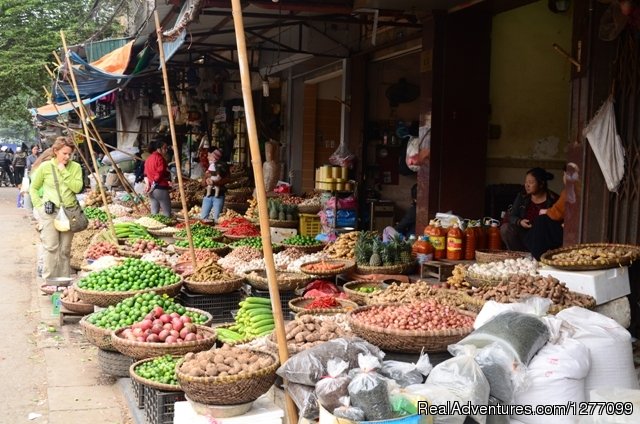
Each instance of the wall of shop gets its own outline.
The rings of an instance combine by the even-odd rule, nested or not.
[[[487,184],[510,183],[522,183],[526,170],[534,166],[544,166],[557,176],[550,187],[559,191],[561,187],[561,168],[566,159],[569,131],[570,95],[570,63],[553,49],[554,42],[568,51],[571,44],[572,28],[571,12],[556,14],[548,10],[547,1],[541,1],[496,15],[493,19],[492,33],[490,95],[491,112],[490,119],[491,128],[487,156]]]
[[[388,88],[403,78],[412,85],[420,86],[419,65],[419,53],[413,53],[396,58],[370,63],[367,70],[369,102],[368,121],[365,138],[365,160],[367,166],[380,166],[379,152],[383,141],[379,132],[387,129],[388,138],[399,120],[409,123],[418,120],[419,110],[419,100],[406,103],[400,103],[397,107],[392,108],[386,94]],[[416,174],[407,175],[398,174],[396,183],[375,185],[381,199],[394,201],[396,220],[400,219],[411,204],[410,193],[411,186],[416,183]],[[392,161],[398,162],[403,159],[400,148],[393,147],[388,149],[387,154],[393,156]],[[373,168],[373,172],[380,172],[380,169]],[[388,155],[383,160],[388,163]]]

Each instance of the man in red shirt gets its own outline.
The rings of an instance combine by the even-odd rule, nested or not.
[[[155,141],[150,143],[149,150],[151,154],[145,161],[144,168],[145,180],[150,201],[152,215],[160,212],[166,216],[171,216],[171,202],[169,192],[171,188],[170,175],[166,158],[169,150],[168,144],[164,141]]]

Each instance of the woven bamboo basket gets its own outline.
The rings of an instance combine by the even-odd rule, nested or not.
[[[296,220],[274,220],[270,219],[269,221],[270,227],[283,228],[297,228],[300,221]]]
[[[587,309],[594,309],[596,305],[595,299],[590,296],[575,293],[575,295],[584,299],[587,306],[579,305],[560,305],[553,303],[550,306],[548,313],[554,315],[566,308],[573,306],[579,306],[584,307]],[[465,293],[462,297],[467,305],[469,310],[479,312],[488,300],[496,300],[492,299],[485,300],[481,298],[477,297],[471,296]],[[526,300],[524,298],[520,300]]]
[[[517,251],[497,250],[485,249],[475,250],[475,258],[476,262],[481,263],[497,262],[506,260],[507,259],[530,258],[533,256],[528,252]]]
[[[257,237],[261,234],[254,235],[256,236],[240,235],[230,235],[225,232],[224,235],[224,237],[230,240],[235,241],[240,240],[251,237]]]
[[[186,277],[184,283],[185,287],[189,289],[190,292],[201,294],[222,294],[235,291],[241,288],[245,280],[239,277],[237,278],[226,280],[209,281],[201,282],[193,281],[188,277]]]
[[[112,292],[104,291],[86,290],[76,286],[75,289],[80,299],[85,302],[102,307],[107,307],[111,305],[114,305],[127,298],[140,293],[145,293],[153,291],[160,295],[166,294],[170,297],[174,297],[178,294],[183,283],[182,278],[181,280],[173,284],[161,287],[155,287],[142,290],[122,291],[116,291]]]
[[[276,380],[276,371],[280,363],[276,355],[265,351],[249,349],[252,353],[262,356],[268,356],[273,360],[273,364],[254,373],[244,373],[240,375],[217,377],[192,377],[180,371],[184,360],[180,361],[176,367],[176,373],[180,386],[191,400],[205,404],[222,405],[235,405],[254,401],[268,391]]]
[[[321,205],[317,204],[319,205],[298,205],[298,209],[299,213],[310,214],[315,214],[317,213],[322,209]]]
[[[81,302],[71,302],[64,299],[66,298],[61,298],[60,301],[62,306],[63,306],[68,310],[76,313],[85,315],[90,314],[94,312],[94,305],[80,301]]]
[[[507,276],[499,278],[488,278],[484,276],[470,272],[468,269],[465,274],[465,281],[469,282],[473,287],[494,286],[498,285],[504,282],[508,282],[512,276]]]
[[[225,245],[224,246],[216,248],[194,248],[200,250],[205,250],[213,253],[220,254],[218,255],[223,254],[229,250],[229,246]],[[185,253],[190,251],[190,249],[186,247],[182,247],[174,246],[174,250],[179,254]]]
[[[173,238],[174,236],[179,230],[173,227],[164,227],[167,228],[171,228],[175,230],[175,231],[168,232],[170,231],[149,230],[148,231],[152,236],[162,238]]]
[[[355,290],[362,287],[370,287],[379,289],[377,292],[384,290],[386,288],[386,284],[381,281],[365,280],[356,280],[344,284],[343,288],[344,292],[348,295],[349,299],[353,301],[359,305],[367,305],[367,300],[371,295],[373,293],[366,293]]]
[[[156,358],[146,358],[133,363],[129,369],[129,375],[131,379],[141,384],[161,391],[176,392],[182,391],[179,384],[175,385],[166,384],[147,379],[135,373],[135,369],[141,365],[147,362],[154,360]],[[180,358],[181,356],[176,356],[173,358]]]
[[[40,287],[40,290],[44,293],[48,295],[52,295],[56,292],[57,288],[58,287],[46,284],[42,284]]]
[[[559,248],[545,252],[541,257],[541,262],[546,265],[561,269],[581,271],[586,270],[597,270],[613,268],[621,266],[628,266],[634,261],[640,258],[640,247],[634,245],[599,243],[589,243],[587,244],[581,244]],[[570,262],[565,260],[553,258],[558,254],[587,248],[616,249],[622,251],[627,251],[624,256],[619,256],[605,260],[601,259],[595,261],[590,259],[591,263],[585,258],[584,263]]]
[[[110,351],[102,349],[98,349],[97,358],[97,362],[100,369],[105,374],[116,377],[129,377],[129,369],[134,360],[116,351]]]
[[[83,334],[88,341],[99,348],[105,350],[113,351],[117,351],[113,345],[111,341],[111,330],[102,328],[91,324],[88,320],[88,316],[86,316],[81,319],[79,323]]]
[[[307,312],[312,313],[321,312],[325,314],[333,314],[346,313],[357,308],[359,306],[356,303],[349,300],[341,299],[335,299],[342,307],[328,308],[316,308],[308,309],[306,306],[316,299],[314,298],[308,298],[300,297],[292,299],[288,302],[289,306],[292,311],[297,313],[302,312]]]
[[[390,275],[401,274],[407,274],[411,272],[415,267],[415,262],[410,262],[410,263],[394,265],[390,266],[377,266],[357,265],[356,273],[364,275],[375,274],[386,274]]]
[[[283,291],[292,291],[305,286],[313,278],[306,274],[283,271],[276,271],[276,277],[279,289]],[[249,270],[240,275],[244,277],[249,283],[253,287],[259,290],[269,290],[268,281],[266,277],[266,271],[259,269],[257,270]]]
[[[285,249],[290,248],[294,248],[298,250],[307,254],[315,253],[320,251],[324,249],[325,245],[323,243],[319,243],[316,245],[305,245],[307,246],[293,245],[281,244],[281,246]]]
[[[473,331],[472,327],[430,331],[402,330],[380,327],[362,323],[357,318],[357,314],[375,306],[364,306],[348,313],[348,320],[354,334],[385,350],[397,352],[414,353],[419,353],[423,350],[428,353],[445,352],[449,344],[457,343]],[[477,315],[467,311],[458,310],[459,313],[473,317]],[[383,304],[378,306],[393,306],[398,304]]]
[[[156,343],[132,341],[124,339],[119,336],[127,327],[116,330],[111,333],[111,340],[113,347],[124,355],[137,359],[142,359],[165,355],[165,354],[176,355],[184,355],[190,352],[197,352],[210,349],[215,344],[216,338],[215,330],[211,328],[200,325],[196,325],[197,333],[203,334],[204,339],[179,343],[165,344],[167,343]]]
[[[308,262],[300,266],[300,270],[304,273],[309,275],[318,276],[333,276],[349,272],[356,268],[355,262],[351,260],[335,259],[328,259],[326,260]],[[342,265],[342,267],[332,270],[323,271],[309,270],[308,266],[313,264],[322,263],[320,262],[328,264]]]

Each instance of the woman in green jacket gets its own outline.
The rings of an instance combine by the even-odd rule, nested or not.
[[[40,164],[31,177],[31,184],[29,190],[33,205],[37,211],[41,226],[41,240],[45,250],[45,256],[42,278],[70,277],[70,257],[73,232],[59,232],[54,225],[54,220],[60,206],[74,206],[77,202],[76,194],[80,192],[83,188],[82,170],[79,164],[71,160],[72,155],[75,147],[73,141],[65,137],[58,137],[52,146],[53,156],[50,160]],[[54,173],[57,177],[60,194],[56,188]]]

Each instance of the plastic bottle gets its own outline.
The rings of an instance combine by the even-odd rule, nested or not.
[[[424,263],[428,261],[433,260],[433,252],[434,250],[427,236],[424,236],[415,242],[412,248],[412,252],[420,264]]]
[[[502,250],[502,243],[500,231],[497,220],[492,220],[489,228],[487,232],[487,245],[488,249],[493,250]]]
[[[429,234],[429,239],[434,249],[434,259],[444,259],[446,256],[446,237],[447,231],[443,228],[441,226],[439,221],[435,221],[431,236]]]
[[[478,236],[476,240],[476,249],[486,249],[487,247],[487,233],[485,227],[482,223],[482,220],[479,220],[475,222],[476,233]]]
[[[475,259],[475,252],[477,244],[478,234],[477,228],[474,223],[470,222],[465,231],[464,244],[464,260],[471,260]]]
[[[459,227],[457,223],[454,223],[447,233],[446,241],[447,239],[446,258],[449,260],[461,260],[464,258],[463,243],[464,234]]]
[[[435,222],[435,220],[430,220],[428,225],[425,228],[423,234],[430,237],[433,233]]]

